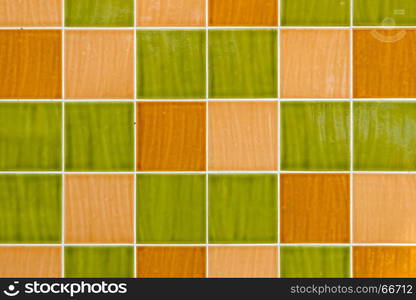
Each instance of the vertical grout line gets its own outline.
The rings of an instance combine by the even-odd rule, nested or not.
[[[133,158],[134,166],[134,170],[136,173],[136,161],[137,151],[136,147],[137,143],[137,120],[136,113],[137,101],[136,103],[137,97],[137,38],[136,33],[137,15],[136,10],[137,0],[134,0],[134,6],[133,4],[134,14],[134,31],[133,29],[134,37],[134,46],[133,51],[134,51],[133,55],[134,61],[134,88],[133,86],[134,94],[134,103],[133,101],[134,109],[133,108],[134,116],[134,140],[133,138],[134,144],[134,160]],[[134,226],[133,230],[134,238],[133,236],[134,244],[133,250],[134,252],[134,278],[137,278],[137,218],[137,187],[136,189],[137,182],[137,178],[138,174],[135,173],[133,183],[134,183],[133,190],[133,200],[134,218],[133,222]]]
[[[277,40],[277,81],[278,93],[277,106],[278,110],[277,114],[278,138],[277,136],[278,142],[278,149],[277,156],[278,160],[277,175],[278,184],[277,195],[277,202],[278,208],[277,206],[278,221],[277,232],[278,236],[277,245],[277,258],[278,262],[277,271],[277,277],[281,277],[280,271],[281,265],[280,247],[281,243],[281,233],[280,226],[281,222],[280,201],[280,194],[281,184],[280,186],[281,178],[281,133],[280,135],[281,125],[280,121],[281,117],[280,92],[281,91],[280,84],[281,84],[280,79],[280,37],[281,15],[281,0],[278,0],[278,17]]]
[[[62,153],[61,182],[62,186],[61,188],[62,192],[61,197],[61,211],[62,209],[61,216],[61,277],[64,278],[65,276],[65,172],[65,109],[65,102],[63,101],[65,98],[65,0],[62,0],[61,3],[61,27],[61,64],[61,84],[62,92],[61,90],[62,97],[61,102],[62,114],[61,127],[62,125],[61,148]]]
[[[353,131],[354,131],[353,114],[353,40],[354,4],[354,0],[350,0],[350,38],[349,36],[350,42],[350,55],[349,53],[350,59],[350,176],[350,236],[350,277],[353,278],[353,245],[352,247],[353,239],[353,175],[353,149],[353,140],[354,136]]]
[[[205,81],[206,87],[206,120],[205,124],[206,128],[206,160],[205,169],[206,199],[206,231],[206,268],[205,273],[206,271],[205,277],[208,278],[209,276],[209,220],[208,222],[209,214],[209,199],[208,201],[209,193],[208,163],[209,155],[209,121],[209,64],[208,66],[209,60],[209,48],[208,44],[209,38],[208,30],[209,10],[209,0],[205,0],[205,37],[206,35],[205,44],[206,42],[205,48],[206,68],[205,66],[206,83]]]

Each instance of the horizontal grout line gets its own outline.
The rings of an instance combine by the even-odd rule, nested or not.
[[[0,171],[0,175],[27,174],[67,174],[71,175],[82,174],[90,175],[99,174],[133,174],[200,174],[202,175],[207,174],[416,174],[416,171],[308,171],[303,171],[135,171],[127,172],[121,171],[77,171]]]

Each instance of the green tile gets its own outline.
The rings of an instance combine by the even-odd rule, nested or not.
[[[284,26],[350,26],[350,0],[281,0],[281,25]]]
[[[404,102],[400,103],[384,102],[359,102],[354,104],[354,169],[358,171],[416,171],[416,103]]]
[[[134,274],[134,251],[133,247],[117,247],[113,246],[109,247],[97,247],[93,246],[89,247],[65,247],[65,278],[131,278]]]
[[[23,175],[0,175],[0,243],[61,243],[61,238],[61,175]]]
[[[159,30],[149,31],[137,31],[137,97],[144,99],[160,99],[164,98],[173,99],[200,99],[205,98],[206,94],[205,76],[206,70],[206,54],[205,56],[206,43],[205,39],[206,35],[203,30]]]
[[[65,167],[66,171],[134,171],[134,108],[133,103],[65,103]]]
[[[286,278],[345,278],[350,276],[350,251],[348,247],[289,247],[283,246],[280,251],[281,267],[281,277]]]
[[[349,108],[350,104],[346,102],[283,102],[281,106],[281,166],[283,170],[300,170],[311,171],[315,170],[319,171],[324,170],[330,171],[350,169],[350,115]]]
[[[416,1],[412,0],[354,0],[354,25],[359,26],[412,26],[416,25]]]
[[[209,175],[209,241],[212,243],[275,243],[277,240],[277,177],[274,175],[262,175]]]
[[[61,145],[62,120],[61,103],[0,103],[0,171],[52,171],[61,170],[61,156],[62,152]]]
[[[204,243],[206,239],[206,221],[205,217],[206,213],[206,189],[205,185],[206,179],[205,175],[138,175],[137,180],[137,238],[139,243]]]
[[[86,27],[130,27],[134,26],[134,0],[65,0],[65,26]]]
[[[276,30],[211,30],[209,33],[209,92],[210,98],[277,98],[277,34]]]

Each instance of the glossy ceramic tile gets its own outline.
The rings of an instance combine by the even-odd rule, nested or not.
[[[281,24],[283,26],[350,26],[350,0],[281,0],[281,13],[282,17]]]
[[[348,174],[280,174],[280,211],[281,219],[280,226],[282,243],[348,243],[350,239],[349,233],[350,231],[350,188],[349,183],[350,179]]]
[[[209,14],[209,26],[278,26],[278,0],[208,0]]]
[[[407,171],[416,170],[416,158],[414,154],[414,146],[416,142],[416,103],[404,102],[376,102],[362,102],[354,104],[354,170],[363,171]]]
[[[215,30],[209,32],[209,98],[277,98],[277,30]]]
[[[350,94],[350,34],[349,30],[307,29],[288,29],[281,31],[280,55],[281,59],[281,68],[280,72],[281,88],[281,98],[349,98]]]
[[[205,83],[206,55],[205,51],[206,47],[205,43],[206,33],[202,30],[172,30],[166,31],[156,30],[154,31],[146,30],[137,32],[137,97],[145,99],[196,99],[205,98],[206,90]]]
[[[138,127],[136,141],[137,157],[136,162],[138,171],[201,171],[205,170],[206,147],[206,117],[205,104],[200,102],[189,102],[185,103],[175,102],[139,102],[136,109],[137,115],[136,119]]]
[[[254,243],[277,243],[277,178],[275,175],[263,174],[223,175],[209,175],[209,199],[208,204],[209,210],[208,214],[209,218],[209,243],[231,244]]]
[[[280,271],[283,278],[341,278],[350,277],[350,249],[347,247],[285,247],[280,248],[280,253],[281,267]]]
[[[9,174],[7,175],[0,175],[0,243],[7,244],[30,243],[34,244],[49,243],[61,243],[61,216],[62,212],[61,205],[61,175],[21,175]]]
[[[60,103],[0,103],[0,171],[56,171],[61,169],[61,160],[62,152],[61,148],[62,132],[62,109]]]
[[[277,170],[278,144],[277,135],[278,137],[277,102],[210,102],[208,107],[209,125],[209,161],[208,166],[209,170],[270,170]]]
[[[132,103],[65,103],[65,171],[134,171],[134,108]]]
[[[201,278],[205,277],[206,253],[205,247],[137,247],[137,278]]]
[[[128,174],[119,174],[115,175],[107,174],[70,174],[65,176],[65,242],[68,243],[134,243],[134,175]]]
[[[0,99],[58,99],[62,97],[61,84],[61,64],[62,60],[61,35],[61,31],[57,30],[0,30],[0,41],[2,51],[0,51]]]
[[[173,244],[182,243],[205,243],[206,239],[206,188],[205,184],[206,180],[206,175],[193,175],[189,174],[181,175],[159,175],[141,174],[137,176],[137,209],[137,239],[138,243],[169,243]]]
[[[286,102],[281,104],[281,168],[285,170],[308,171],[318,171],[350,170],[350,118],[349,103],[345,102]]]

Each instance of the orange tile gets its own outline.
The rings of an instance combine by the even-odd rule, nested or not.
[[[130,30],[70,30],[65,33],[65,97],[72,99],[134,99],[134,32]]]
[[[137,247],[137,278],[201,278],[205,277],[205,259],[206,247],[189,247],[185,246],[169,247]]]
[[[278,9],[277,0],[209,0],[209,25],[212,26],[278,26]]]
[[[353,36],[353,49],[354,57],[353,61],[354,75],[354,98],[394,98],[398,97],[403,98],[412,98],[416,97],[416,78],[415,74],[416,64],[416,52],[414,46],[416,42],[416,29],[399,29],[395,30],[387,29],[367,29],[369,30],[355,29]]]
[[[306,30],[293,29],[281,31],[281,98],[349,98],[350,80],[350,49],[349,44],[350,34],[348,30],[320,30],[310,29]]]
[[[57,278],[61,277],[61,247],[25,247],[27,246],[17,247],[0,247],[0,277],[5,278],[17,278],[21,277],[30,278],[42,278],[46,277],[51,278]]]
[[[134,176],[126,174],[111,175],[103,174],[95,175],[76,175],[73,174],[65,176],[65,242],[70,243],[132,243],[134,239],[134,219],[133,215],[134,195]]]
[[[206,129],[206,120],[205,103],[199,102],[149,102],[139,102],[137,106],[137,169],[141,171],[205,171],[206,141],[205,133]]]
[[[405,246],[389,247],[384,246],[372,247],[364,246],[366,247],[353,247],[353,277],[358,278],[393,278],[397,277],[402,278],[408,277],[412,278],[416,277],[416,247]]]
[[[5,99],[52,99],[61,98],[61,65],[62,61],[61,54],[61,30],[0,30],[0,98]]]
[[[230,246],[214,247],[216,246],[208,248],[209,265],[208,269],[209,271],[208,277],[215,278],[268,278],[277,277],[278,253],[277,247],[261,246],[234,247]]]
[[[137,0],[136,8],[137,24],[139,26],[182,26],[184,27],[189,26],[205,26],[205,0]]]
[[[349,209],[350,211],[349,174],[282,174],[280,183],[281,191],[281,241],[285,243],[349,243],[350,219]]]
[[[0,0],[0,26],[23,26],[27,27],[32,26],[36,27],[49,26],[62,26],[62,16],[61,9],[62,7],[61,0]]]
[[[209,102],[209,170],[277,170],[277,158],[278,154],[277,143],[277,103],[273,102]]]
[[[354,218],[354,242],[363,243],[416,243],[416,175],[390,174],[357,174],[353,176],[354,200],[354,210],[353,214]]]

